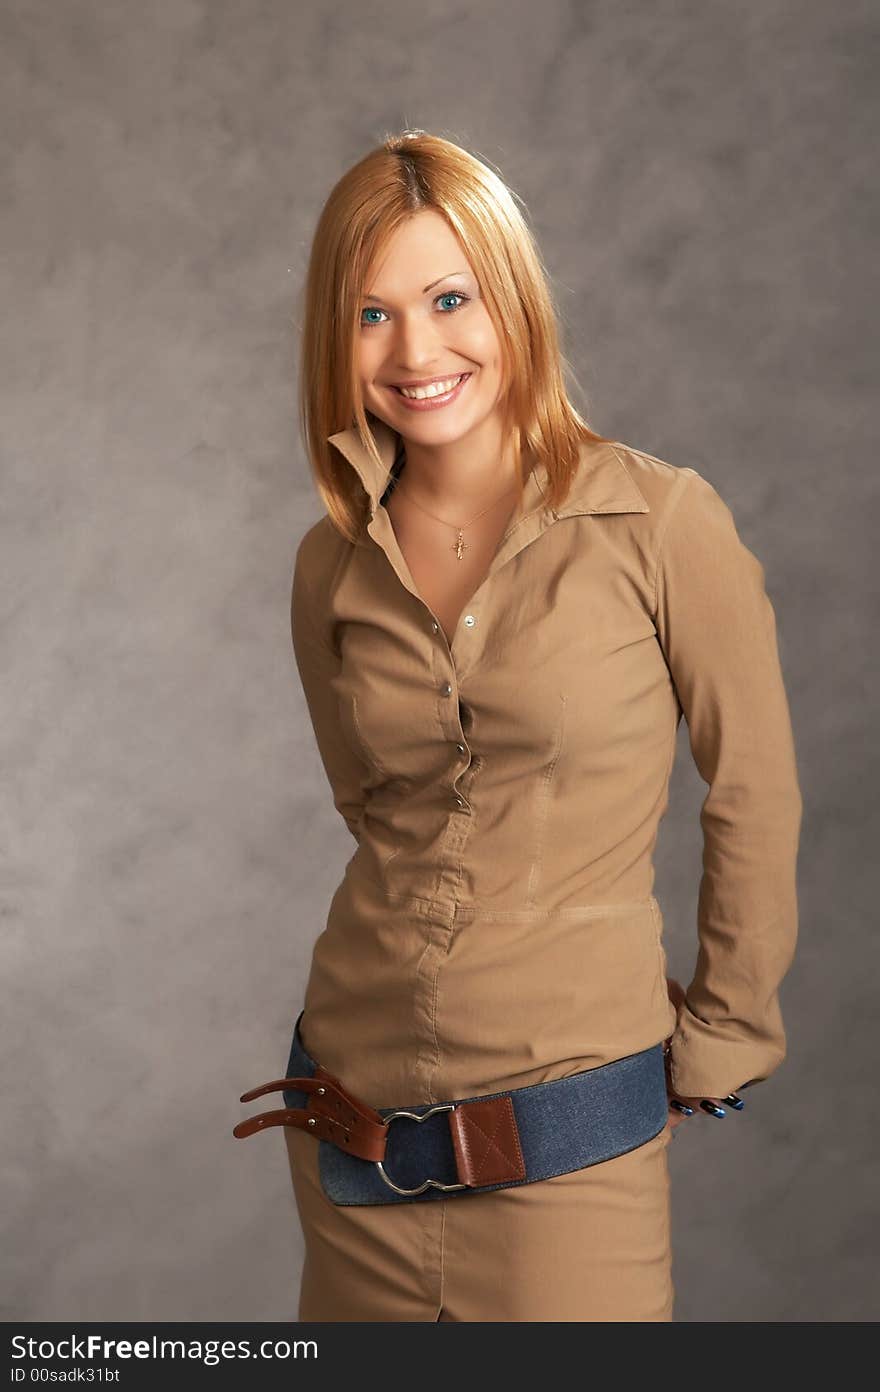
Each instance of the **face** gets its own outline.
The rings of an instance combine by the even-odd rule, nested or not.
[[[407,220],[387,243],[366,277],[358,333],[358,365],[365,407],[409,440],[426,446],[450,444],[487,425],[499,412],[503,397],[502,366],[499,339],[481,295],[481,289],[457,236],[438,212],[424,208]],[[417,400],[406,399],[399,387],[441,381],[441,394]]]

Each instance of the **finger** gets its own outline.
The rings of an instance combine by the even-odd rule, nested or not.
[[[745,1103],[737,1094],[732,1093],[722,1098],[704,1098],[700,1100],[699,1106],[709,1114],[720,1118],[726,1114],[726,1107],[730,1107],[737,1111],[743,1110]]]
[[[669,1098],[669,1107],[673,1109],[684,1116],[690,1116],[694,1115],[694,1109],[686,1103],[681,1101],[677,1098]]]
[[[726,1106],[738,1111],[744,1110],[745,1101],[736,1093],[731,1093],[723,1097],[711,1097],[689,1096],[674,1094],[670,1091],[670,1095],[675,1095],[688,1104],[709,1111],[712,1106],[718,1108],[723,1112]]]

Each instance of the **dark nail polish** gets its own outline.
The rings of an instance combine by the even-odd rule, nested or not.
[[[688,1105],[681,1102],[676,1099],[670,1099],[669,1105],[673,1108],[686,1116],[690,1116],[694,1114],[694,1109]]]
[[[714,1116],[722,1119],[726,1114],[725,1110],[707,1099],[703,1099],[700,1104],[701,1109]]]
[[[737,1110],[741,1110],[744,1108],[745,1104],[744,1100],[738,1097],[735,1093],[732,1093],[722,1099],[724,1102]]]

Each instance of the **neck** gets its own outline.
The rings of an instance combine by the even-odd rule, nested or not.
[[[515,438],[502,443],[497,423],[491,418],[459,440],[435,446],[428,446],[403,438],[403,479],[407,491],[427,507],[442,515],[449,512],[466,514],[519,486],[520,478],[519,451]]]

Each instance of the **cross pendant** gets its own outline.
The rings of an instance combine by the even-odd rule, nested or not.
[[[459,530],[457,541],[453,545],[452,549],[456,550],[458,560],[462,559],[463,552],[465,549],[469,549],[463,541],[463,533]]]

